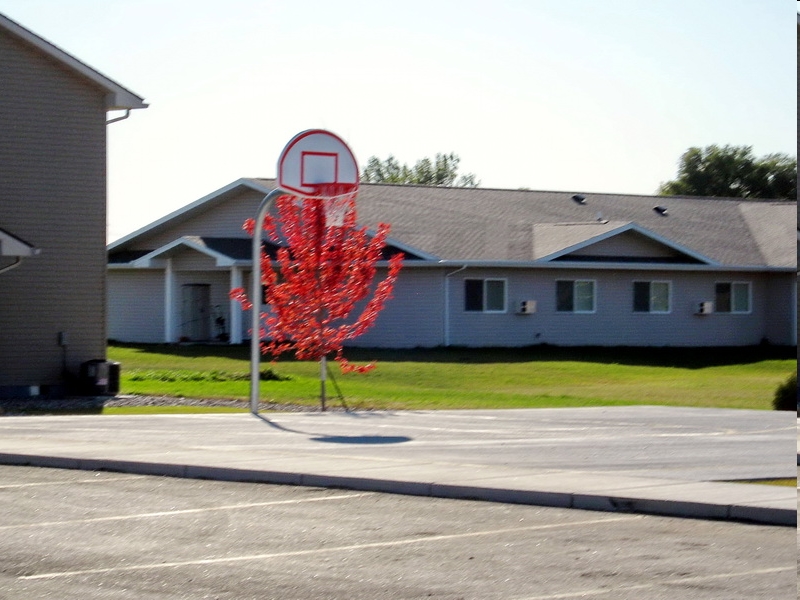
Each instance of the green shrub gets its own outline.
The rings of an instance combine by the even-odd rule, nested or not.
[[[215,382],[250,381],[250,374],[242,372],[232,372],[216,370],[206,371],[171,370],[146,370],[134,369],[129,374],[130,381],[151,381],[172,383],[177,382]],[[260,374],[260,381],[288,381],[291,377],[281,375],[270,369],[261,369]]]
[[[773,402],[773,409],[780,410],[792,411],[797,410],[797,396],[798,392],[797,383],[797,373],[795,372],[782,384],[777,388]]]

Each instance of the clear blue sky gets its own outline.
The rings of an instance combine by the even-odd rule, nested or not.
[[[653,193],[661,182],[674,178],[678,159],[688,147],[721,144],[751,145],[757,155],[778,152],[796,155],[796,10],[788,0],[604,0],[207,0],[0,0],[0,11],[146,99],[151,107],[109,127],[109,241],[114,240],[241,177],[273,177],[279,152],[294,134],[309,128],[327,128],[346,139],[362,166],[370,156],[394,155],[404,163],[451,150],[461,156],[461,172],[474,172],[483,186],[590,192]]]

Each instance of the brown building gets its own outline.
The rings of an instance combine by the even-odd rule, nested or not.
[[[127,111],[147,107],[141,98],[0,13],[0,178],[0,396],[59,395],[68,391],[68,385],[86,360],[106,358],[106,129],[110,111]]]

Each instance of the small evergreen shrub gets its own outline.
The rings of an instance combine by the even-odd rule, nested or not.
[[[797,373],[795,372],[783,383],[777,388],[773,402],[773,409],[778,410],[792,411],[797,410],[798,387],[797,389]]]

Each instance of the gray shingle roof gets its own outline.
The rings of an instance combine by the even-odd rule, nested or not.
[[[361,184],[358,198],[359,222],[373,228],[380,222],[391,223],[391,237],[446,260],[531,261],[536,257],[536,225],[565,223],[590,225],[602,220],[635,224],[723,265],[745,266],[796,267],[796,236],[790,231],[797,225],[797,204],[793,202],[760,202],[731,199],[583,193],[586,201],[581,205],[572,199],[575,191],[561,192],[415,186],[411,185]],[[252,180],[261,186],[274,187],[273,180]],[[668,208],[666,217],[653,209],[658,205]],[[544,242],[553,245],[552,238]]]
[[[581,204],[573,200],[574,191],[563,192],[415,186],[411,185],[361,184],[358,198],[359,224],[374,228],[381,222],[391,223],[391,238],[400,244],[442,260],[464,261],[531,262],[624,224],[633,224],[673,246],[722,266],[792,269],[797,263],[796,235],[791,230],[797,226],[797,202],[761,202],[732,199],[581,193],[586,198]],[[273,179],[245,179],[237,181],[109,245],[113,261],[117,253],[127,251],[135,240],[207,211],[224,202],[244,187],[266,194],[276,186]],[[240,242],[205,238],[202,243],[228,256],[245,259],[245,246]],[[655,206],[667,207],[666,216],[654,210]]]

